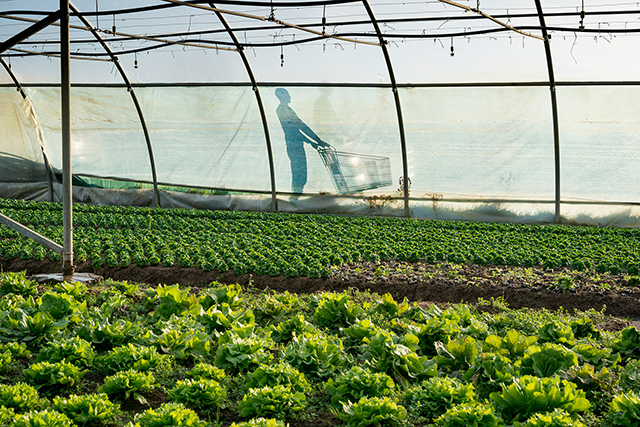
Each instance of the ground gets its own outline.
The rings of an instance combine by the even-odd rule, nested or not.
[[[152,284],[180,284],[186,286],[198,287],[205,286],[213,281],[246,285],[250,283],[255,287],[298,293],[311,293],[323,291],[340,291],[351,287],[361,291],[368,290],[381,294],[390,293],[397,299],[406,298],[410,301],[442,303],[475,303],[481,298],[485,300],[502,299],[513,309],[522,307],[573,310],[604,309],[605,314],[622,318],[640,319],[640,286],[630,283],[629,276],[605,273],[572,271],[567,269],[553,269],[484,265],[460,265],[448,263],[427,264],[389,261],[373,263],[367,262],[336,267],[328,278],[289,277],[245,274],[240,276],[231,271],[221,273],[193,268],[169,267],[140,267],[134,264],[127,267],[93,269],[89,261],[77,265],[77,272],[92,272],[111,279]],[[29,274],[57,272],[61,268],[58,262],[0,258],[0,267],[5,271],[25,271]]]

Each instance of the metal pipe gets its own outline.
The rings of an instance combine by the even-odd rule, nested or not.
[[[256,80],[242,46],[238,40],[235,34],[224,17],[222,13],[218,11],[213,3],[209,3],[210,7],[217,10],[214,12],[227,31],[232,40],[236,46],[237,50],[241,57],[246,70],[251,82],[252,88],[255,94],[258,107],[260,112],[267,149],[270,172],[271,184],[272,206],[272,211],[277,212],[278,208],[277,201],[276,184],[276,180],[273,153],[268,124],[259,89]]]
[[[153,203],[154,207],[159,207],[160,203],[158,183],[157,172],[152,144],[151,142],[150,135],[143,112],[133,87],[124,70],[119,62],[118,58],[104,41],[99,33],[93,26],[79,11],[74,5],[70,3],[70,8],[90,31],[106,52],[108,53],[122,78],[133,101],[135,107],[142,127],[147,147],[151,169],[153,186],[154,190]]]
[[[53,184],[54,174],[53,168],[52,168],[45,150],[44,145],[43,146],[44,141],[39,141],[40,143],[44,163],[46,172],[48,188],[49,198],[49,202],[53,202],[54,200]],[[13,72],[4,59],[0,56],[0,62],[3,66],[14,82],[16,86],[18,91],[22,95],[23,100],[27,100],[28,98],[27,94],[23,87]],[[40,140],[40,135],[38,137]]]
[[[60,0],[60,28],[61,60],[61,126],[63,169],[63,233],[64,237],[62,259],[63,278],[70,278],[74,275],[73,252],[72,185],[71,140],[70,99],[70,49],[69,10],[69,0]]]
[[[58,244],[43,236],[27,227],[12,219],[0,213],[0,223],[8,227],[34,241],[50,249],[59,254],[61,254],[64,252],[64,248]]]
[[[560,219],[561,188],[560,151],[559,123],[557,102],[556,87],[552,57],[550,43],[550,36],[548,33],[540,0],[535,0],[537,10],[544,41],[545,50],[548,70],[553,121],[554,139],[555,180],[555,217],[554,222],[560,224]]]
[[[407,151],[404,124],[398,88],[393,68],[387,47],[387,42],[384,38],[376,19],[370,6],[368,0],[363,0],[363,4],[370,18],[378,37],[380,46],[382,50],[387,66],[389,74],[396,107],[401,145],[403,168],[403,175],[402,179],[404,194],[404,216],[410,218],[409,197],[409,188],[408,165]]]
[[[10,38],[4,42],[0,43],[0,54],[13,47],[17,44],[21,42],[42,30],[50,25],[54,22],[58,20],[59,12],[53,12],[41,20],[36,22],[32,25]]]

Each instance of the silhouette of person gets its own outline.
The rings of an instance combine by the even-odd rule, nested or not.
[[[278,88],[274,91],[276,96],[280,101],[280,105],[275,109],[284,132],[287,152],[291,164],[292,180],[292,193],[302,193],[304,187],[307,182],[307,163],[304,142],[316,149],[320,147],[329,147],[330,145],[319,138],[296,114],[289,105],[291,98],[287,90],[283,88]]]

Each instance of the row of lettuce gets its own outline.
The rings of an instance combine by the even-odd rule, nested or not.
[[[541,266],[548,268],[568,267],[579,270],[593,269],[599,272],[640,274],[640,230],[628,229],[412,220],[393,218],[380,218],[217,211],[173,210],[127,207],[76,205],[74,213],[74,250],[78,262],[91,261],[94,268],[136,265],[143,266],[151,265],[193,267],[221,272],[232,270],[238,273],[317,277],[330,275],[332,266],[353,262],[390,260],[508,265]],[[63,234],[61,205],[56,204],[0,199],[0,212],[61,243]],[[58,255],[0,225],[0,257],[42,260],[46,258],[57,260]]]
[[[283,426],[288,423],[330,420],[328,424],[350,426],[531,427],[640,426],[640,333],[632,326],[618,332],[604,332],[593,326],[604,321],[604,314],[594,311],[575,314],[510,310],[499,301],[483,302],[478,306],[453,305],[446,309],[395,301],[390,295],[350,292],[309,295],[281,294],[214,283],[198,292],[177,285],[143,289],[133,283],[109,281],[89,289],[79,282],[40,287],[20,273],[1,273],[0,278],[0,425],[60,427],[98,425],[149,427],[176,426]],[[132,411],[132,402],[148,405]]]

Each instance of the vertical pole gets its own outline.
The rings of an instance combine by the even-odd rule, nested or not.
[[[71,141],[70,129],[71,125],[70,116],[70,41],[69,18],[69,0],[60,0],[60,36],[61,58],[61,125],[63,168],[63,235],[64,237],[62,259],[63,279],[68,280],[74,275],[73,254],[72,206],[72,179],[70,139]]]
[[[408,158],[407,152],[405,131],[400,98],[394,71],[389,53],[387,47],[387,41],[385,40],[378,23],[374,15],[368,0],[363,0],[363,4],[370,18],[379,40],[380,46],[387,65],[393,92],[396,108],[401,146],[401,151],[403,166],[403,175],[402,179],[404,202],[404,217],[410,218],[409,193]]]
[[[543,36],[548,70],[553,120],[554,138],[554,151],[555,173],[555,214],[554,223],[560,224],[560,208],[561,188],[560,173],[561,175],[560,164],[560,157],[559,124],[555,78],[550,45],[550,36],[548,33],[540,0],[535,0],[536,7]]]

